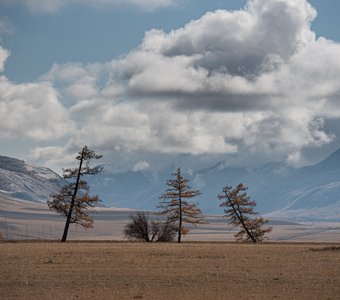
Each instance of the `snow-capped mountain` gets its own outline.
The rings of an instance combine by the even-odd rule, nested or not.
[[[17,199],[38,202],[46,202],[51,193],[56,193],[60,191],[62,180],[60,176],[48,168],[26,164],[24,161],[4,156],[0,156],[0,193],[6,194],[8,196]]]
[[[200,189],[203,194],[195,199],[204,213],[215,213],[222,214],[223,210],[219,206],[218,194],[222,192],[222,188],[227,185],[235,186],[241,182],[248,186],[248,195],[257,202],[256,210],[261,214],[294,219],[323,220],[340,220],[340,148],[326,159],[315,165],[296,169],[280,163],[267,164],[256,168],[231,167],[221,162],[209,168],[184,174],[190,181],[192,187]],[[137,209],[156,209],[159,199],[167,187],[166,180],[170,178],[176,168],[169,168],[161,172],[155,173],[145,171],[129,172],[117,174],[112,174],[105,172],[89,179],[92,193],[98,193],[104,205]]]

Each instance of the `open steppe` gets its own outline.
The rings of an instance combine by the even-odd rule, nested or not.
[[[6,242],[0,243],[0,291],[1,299],[339,299],[340,291],[340,244],[312,243],[264,243],[259,245],[213,242],[155,243],[104,242],[90,242]]]
[[[46,203],[34,203],[22,201],[16,201],[12,199],[8,199],[0,195],[0,234],[5,238],[9,240],[60,240],[66,220],[48,209]],[[340,242],[340,222],[310,222],[300,223],[284,220],[270,218],[269,225],[273,227],[273,230],[269,237],[270,242],[284,241],[299,242]],[[94,216],[95,220],[93,229],[87,231],[81,228],[74,226],[70,227],[68,240],[124,240],[122,232],[125,226],[130,220],[129,216],[135,213],[135,211],[123,209],[99,208]],[[229,225],[227,219],[223,218],[222,215],[207,215],[206,220],[208,224],[201,225],[196,228],[191,228],[189,234],[184,237],[184,241],[234,241],[235,228]],[[151,216],[153,219],[157,216]]]

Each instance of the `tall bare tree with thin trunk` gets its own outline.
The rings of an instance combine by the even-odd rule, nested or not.
[[[266,238],[266,234],[272,231],[271,227],[264,228],[263,225],[269,221],[261,217],[255,218],[251,218],[251,216],[257,214],[253,211],[253,207],[257,205],[255,201],[250,201],[250,197],[246,193],[247,188],[241,183],[233,190],[231,186],[227,186],[223,188],[223,193],[218,196],[219,199],[224,201],[220,205],[221,207],[225,207],[224,211],[226,217],[230,218],[230,224],[241,228],[239,232],[235,234],[236,241],[252,241],[253,243],[257,243],[262,241]]]
[[[75,158],[79,163],[78,167],[65,169],[63,171],[63,176],[66,182],[59,194],[51,195],[51,199],[47,202],[50,209],[55,211],[66,217],[66,221],[63,234],[61,241],[66,242],[70,223],[74,223],[86,228],[92,228],[94,221],[90,214],[94,206],[100,202],[98,196],[89,196],[89,187],[86,181],[82,179],[82,176],[87,175],[95,175],[102,171],[102,166],[91,166],[91,161],[99,159],[103,156],[97,154],[86,146],[85,145]]]
[[[167,180],[167,186],[170,186],[160,198],[160,199],[164,199],[158,206],[161,210],[158,214],[166,215],[168,222],[176,224],[177,228],[178,238],[178,243],[181,243],[182,234],[186,234],[189,230],[183,226],[183,223],[187,223],[195,225],[200,224],[206,223],[203,219],[202,211],[197,207],[197,203],[189,203],[187,199],[190,199],[197,196],[201,194],[199,190],[195,190],[191,188],[188,184],[189,180],[183,177],[181,173],[181,169],[179,167],[173,175],[174,179]]]

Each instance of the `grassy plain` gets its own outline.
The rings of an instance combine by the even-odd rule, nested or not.
[[[0,242],[0,299],[7,299],[339,299],[340,291],[340,244],[302,243],[264,243],[260,245],[212,242],[155,243],[104,242],[58,242]]]

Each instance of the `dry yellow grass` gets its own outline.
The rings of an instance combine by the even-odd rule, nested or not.
[[[227,243],[195,243],[169,244],[114,242],[78,242],[63,243],[41,242],[0,243],[0,299],[24,299],[255,299],[339,299],[340,291],[340,244],[275,244],[269,243],[258,245]],[[310,249],[321,249],[314,252]]]

